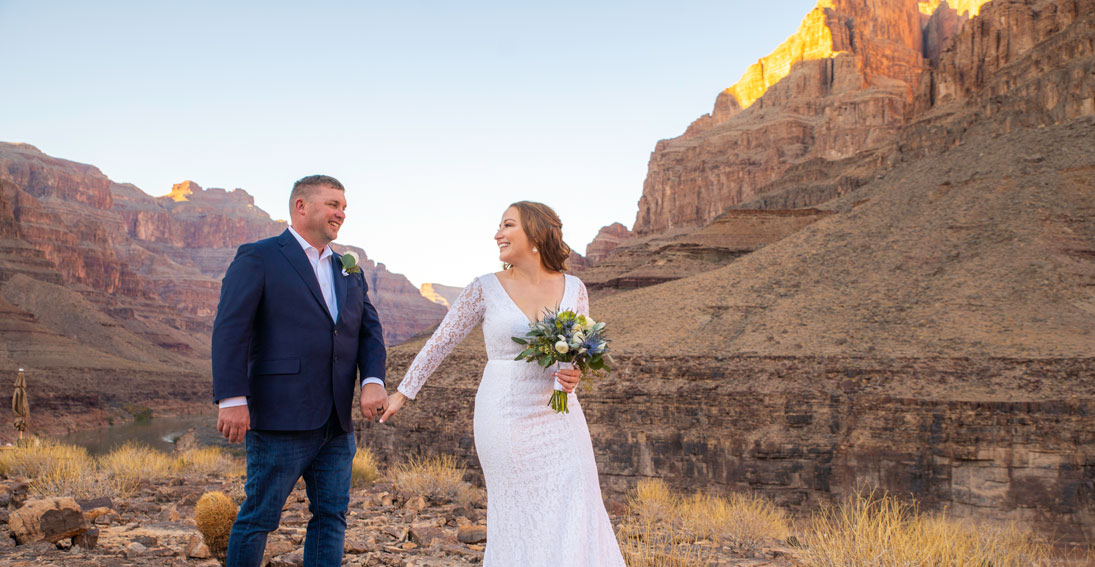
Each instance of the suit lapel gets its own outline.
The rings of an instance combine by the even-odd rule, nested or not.
[[[279,238],[280,250],[294,269],[304,282],[306,286],[325,314],[330,318],[330,314],[322,295],[317,278],[303,249],[287,229]]]
[[[336,303],[338,310],[340,320],[344,311],[347,288],[347,277],[342,275],[342,265],[340,259],[337,254],[332,254],[330,259],[336,299]]]

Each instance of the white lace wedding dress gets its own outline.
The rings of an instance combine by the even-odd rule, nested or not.
[[[398,389],[412,399],[443,359],[481,321],[488,358],[475,400],[474,440],[487,485],[487,538],[484,567],[624,567],[624,561],[603,503],[590,436],[581,407],[574,393],[568,395],[569,414],[556,414],[548,405],[554,386],[553,370],[514,359],[523,349],[510,338],[524,336],[531,322],[512,300],[493,273],[476,278],[461,293],[434,334],[414,360]],[[577,278],[566,274],[561,308],[588,315],[588,297],[584,284]]]

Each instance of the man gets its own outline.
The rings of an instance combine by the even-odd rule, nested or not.
[[[246,497],[231,532],[226,563],[230,567],[259,567],[263,556],[267,534],[278,527],[283,505],[298,479],[304,477],[312,517],[308,524],[304,548],[305,567],[341,565],[353,457],[356,451],[351,414],[353,393],[359,369],[363,380],[359,407],[368,420],[383,414],[387,401],[384,383],[385,352],[379,318],[367,295],[367,286],[360,270],[342,263],[329,247],[345,218],[345,188],[330,176],[314,175],[295,182],[290,198],[290,227],[279,236],[241,246],[224,277],[212,339],[214,399],[219,405],[218,430],[234,444],[246,439]]]

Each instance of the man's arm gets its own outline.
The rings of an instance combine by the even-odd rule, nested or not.
[[[378,314],[368,296],[368,286],[363,277],[363,305],[361,327],[359,332],[358,365],[360,376],[364,377],[362,384],[360,402],[361,410],[366,419],[372,420],[382,414],[387,404],[387,394],[384,381],[385,374],[386,352],[383,340],[383,333]]]
[[[361,377],[376,378],[383,383],[385,379],[386,352],[383,337],[383,332],[378,313],[368,297],[368,285],[363,280],[363,305],[358,348],[358,365]]]
[[[212,336],[212,365],[215,402],[233,400],[218,411],[218,430],[233,443],[241,441],[249,426],[249,414],[245,399],[250,393],[247,371],[249,350],[253,333],[254,318],[262,297],[264,276],[261,260],[251,245],[245,245],[240,247],[222,282],[221,293]]]

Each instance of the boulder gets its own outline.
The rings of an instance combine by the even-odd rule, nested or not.
[[[97,546],[100,530],[96,527],[91,527],[86,531],[72,538],[72,544],[88,550],[93,549]]]
[[[207,559],[212,557],[210,549],[204,542],[200,534],[195,534],[191,535],[187,544],[184,550],[184,553],[187,558],[198,559]]]
[[[477,544],[486,542],[487,536],[486,526],[480,525],[469,525],[467,526],[460,526],[458,529],[457,537],[460,542],[467,544]]]
[[[81,509],[74,499],[65,497],[28,500],[23,507],[11,513],[9,520],[9,526],[18,543],[23,544],[41,541],[55,543],[62,539],[76,536],[88,530],[88,526]]]

